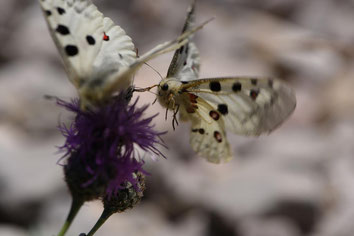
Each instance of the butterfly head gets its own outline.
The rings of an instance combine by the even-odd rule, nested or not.
[[[182,84],[180,81],[174,78],[166,78],[161,81],[158,86],[158,99],[161,105],[169,109],[170,109],[174,110],[177,104],[178,106],[179,102],[179,91]]]

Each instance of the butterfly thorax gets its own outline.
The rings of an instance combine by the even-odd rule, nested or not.
[[[112,71],[112,70],[105,74],[96,74],[83,80],[78,86],[78,90],[80,98],[80,103],[81,109],[85,110],[91,108],[99,107],[110,102],[112,98],[117,93],[123,91],[131,86],[131,79],[135,70],[127,70],[125,68],[121,69],[122,73]],[[119,80],[116,80],[116,76],[120,78]],[[114,89],[116,88],[122,88],[120,89]]]

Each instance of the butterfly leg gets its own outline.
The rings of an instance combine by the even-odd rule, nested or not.
[[[179,124],[177,118],[177,114],[179,110],[180,106],[181,105],[177,105],[175,110],[173,114],[172,126],[175,131],[175,125],[174,125],[175,123],[178,127]]]
[[[170,104],[172,103],[172,110],[176,109],[175,108],[175,102],[173,98],[173,94],[169,94],[168,99],[168,100],[165,116],[165,120],[167,120],[168,109],[170,108]]]
[[[176,116],[177,112],[178,114],[179,107],[179,103],[177,106],[174,98],[174,96],[171,92],[168,96],[168,97],[167,101],[168,100],[165,116],[165,120],[167,120],[167,116],[168,112],[169,109],[173,110],[173,115],[172,124],[174,131],[175,129],[175,124],[174,126],[175,122],[178,126],[178,122]]]
[[[149,91],[153,88],[159,86],[157,84],[155,85],[144,88],[135,88],[134,87],[133,92],[144,92]]]
[[[158,98],[156,97],[154,101],[153,100],[152,104],[153,106],[156,102]]]

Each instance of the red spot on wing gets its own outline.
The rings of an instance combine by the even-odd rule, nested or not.
[[[191,103],[197,103],[197,100],[198,96],[193,94],[189,94],[191,93],[187,94],[189,95],[189,99]]]
[[[186,106],[186,109],[187,113],[194,113],[197,108],[198,110],[198,106],[195,104],[197,104],[197,100],[198,96],[190,93],[188,93],[188,97],[190,102],[190,105],[189,103],[187,108]]]
[[[251,90],[250,92],[250,96],[253,100],[257,100],[256,99],[259,94],[259,90]]]
[[[186,109],[187,113],[194,113],[195,111],[196,110],[192,107],[187,107]]]
[[[214,138],[215,138],[217,142],[221,143],[222,141],[222,136],[220,132],[216,131],[214,131]]]
[[[187,113],[194,113],[197,108],[198,110],[198,106],[193,104],[193,105],[188,106],[186,109]]]
[[[104,33],[103,40],[105,41],[109,41],[110,37],[107,35],[106,35],[105,31]]]
[[[220,116],[218,112],[212,110],[212,111],[209,112],[210,117],[212,117],[216,122],[220,117]]]

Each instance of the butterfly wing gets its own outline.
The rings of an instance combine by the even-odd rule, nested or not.
[[[57,47],[62,57],[71,82],[78,88],[88,81],[100,80],[100,84],[110,74],[117,72],[120,68],[129,66],[135,60],[136,56],[135,48],[130,37],[126,35],[125,31],[120,27],[114,24],[111,19],[104,17],[102,13],[88,0],[40,0],[41,7],[45,15],[46,20],[52,36]],[[122,87],[126,87],[131,84],[129,78],[122,82]]]
[[[234,78],[203,79],[195,81],[182,85],[182,90],[193,94],[205,100],[210,106],[208,113],[210,117],[216,120],[222,119],[225,125],[226,129],[238,134],[247,135],[259,135],[263,133],[269,133],[281,124],[294,111],[296,104],[296,100],[295,95],[292,89],[279,80],[266,78],[261,79],[242,77]],[[199,104],[196,104],[199,108]]]
[[[197,48],[193,42],[189,41],[189,42],[175,51],[173,58],[168,70],[167,78],[174,77],[182,81],[188,81],[197,79],[199,75],[200,61],[199,53]],[[186,20],[182,32],[183,33],[189,30],[194,26],[195,22],[195,0],[194,0],[188,10]],[[191,40],[192,36],[188,39]]]
[[[229,161],[232,157],[232,153],[227,139],[224,125],[224,121],[221,119],[214,120],[209,114],[211,109],[213,109],[211,105],[203,99],[199,97],[197,98],[195,97],[194,103],[197,105],[198,109],[181,109],[180,115],[185,118],[191,120],[192,124],[191,128],[190,143],[193,149],[196,153],[202,157],[206,158],[209,162],[216,163],[225,162]]]

